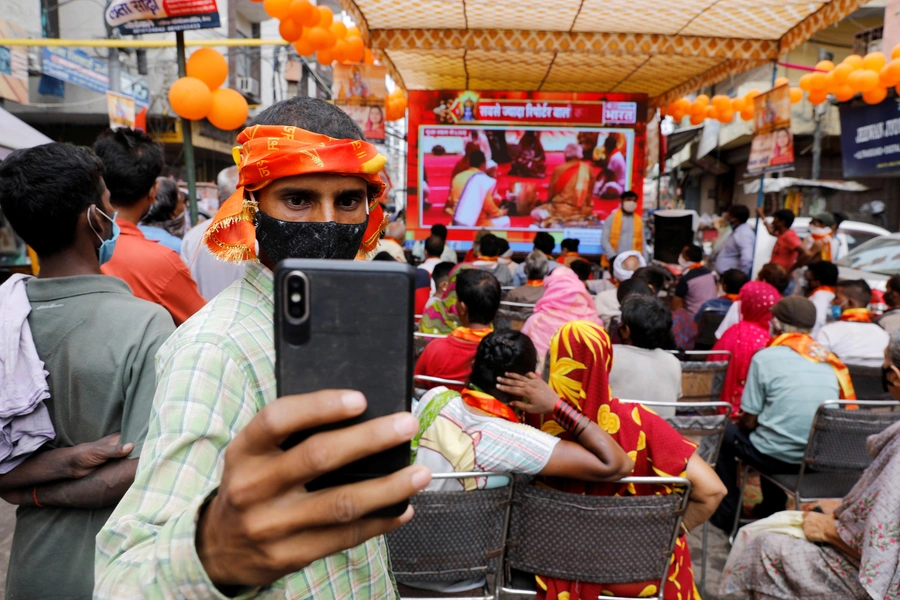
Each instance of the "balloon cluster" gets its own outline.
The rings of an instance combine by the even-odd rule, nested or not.
[[[839,102],[848,101],[858,94],[862,95],[863,101],[869,104],[880,104],[887,96],[889,88],[900,85],[900,43],[892,49],[890,60],[882,52],[873,52],[864,56],[850,55],[837,65],[829,61],[821,61],[816,66],[816,71],[802,76],[799,81],[799,87],[808,94],[807,98],[814,106],[825,102],[830,93]]]
[[[882,52],[872,52],[865,56],[849,55],[839,65],[825,59],[816,64],[815,70],[800,77],[797,87],[789,88],[790,102],[796,104],[802,101],[806,91],[808,101],[814,105],[823,104],[831,94],[837,102],[847,102],[859,93],[867,104],[880,104],[887,96],[889,88],[894,87],[900,95],[900,43],[891,51],[890,60]],[[760,94],[755,88],[742,97],[732,99],[724,95],[709,96],[702,94],[692,101],[684,97],[670,103],[661,110],[663,116],[667,115],[678,121],[689,115],[691,124],[699,125],[707,119],[715,119],[724,124],[731,123],[737,115],[744,120],[751,120],[754,116],[753,98]],[[775,80],[774,88],[790,84],[785,76]]]
[[[293,44],[298,54],[309,57],[315,54],[318,62],[324,66],[329,66],[334,62],[359,63],[374,64],[374,55],[364,44],[360,30],[354,26],[348,28],[344,23],[334,20],[334,15],[331,9],[325,6],[316,6],[308,0],[253,0],[263,2],[263,7],[268,15],[280,21],[279,32],[284,40]]]
[[[228,66],[225,57],[220,53],[210,48],[200,48],[189,57],[186,66],[187,77],[180,78],[173,83],[168,92],[169,103],[176,115],[189,120],[199,120],[206,118],[217,128],[228,131],[234,130],[244,125],[248,117],[249,107],[245,97],[235,90],[220,87],[228,77]]]
[[[408,100],[402,89],[398,87],[387,96],[385,106],[385,121],[396,121],[404,118],[408,104]]]

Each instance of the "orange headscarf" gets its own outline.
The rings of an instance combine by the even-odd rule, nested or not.
[[[379,175],[387,160],[374,146],[363,140],[337,139],[291,126],[269,126],[257,125],[243,130],[237,138],[238,145],[233,151],[235,161],[239,169],[239,182],[236,192],[223,203],[204,235],[204,240],[212,255],[229,262],[240,262],[256,259],[255,246],[256,234],[253,222],[258,203],[244,196],[246,191],[254,191],[264,188],[276,179],[293,176],[320,173],[359,177],[369,183],[369,220],[360,251],[367,252],[374,248],[387,222],[387,218],[377,201],[385,187]]]

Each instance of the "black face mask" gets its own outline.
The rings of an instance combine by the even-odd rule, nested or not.
[[[255,219],[256,237],[260,247],[274,264],[288,258],[323,259],[354,259],[362,243],[368,220],[357,224],[345,224],[333,222],[293,222],[276,219],[258,210]]]

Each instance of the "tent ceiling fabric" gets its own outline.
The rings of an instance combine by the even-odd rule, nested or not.
[[[417,0],[341,0],[342,5],[355,19],[396,80],[407,89],[443,89],[567,91],[610,91],[647,93],[656,105],[774,60],[807,40],[815,33],[854,12],[866,0],[683,0],[666,4],[647,0]]]

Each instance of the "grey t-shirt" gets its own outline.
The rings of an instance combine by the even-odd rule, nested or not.
[[[650,350],[626,345],[613,345],[614,362],[610,375],[610,385],[613,396],[622,399],[675,403],[682,397],[682,374],[681,365],[677,357],[661,349]],[[663,417],[675,415],[675,408],[660,410],[654,407],[654,411]]]
[[[154,356],[157,350],[175,329],[171,316],[164,308],[134,297],[129,287],[120,279],[103,275],[28,280],[27,291],[33,309],[28,319],[38,354],[45,363],[51,395],[46,402],[57,437],[42,448],[49,450],[95,441],[107,435],[121,432],[121,443],[132,442],[136,445],[129,458],[138,458],[147,432],[155,388]],[[79,600],[92,598],[94,576],[95,538],[115,507],[93,510],[84,509],[20,507],[17,511],[16,527],[11,551],[6,590],[7,600]]]

